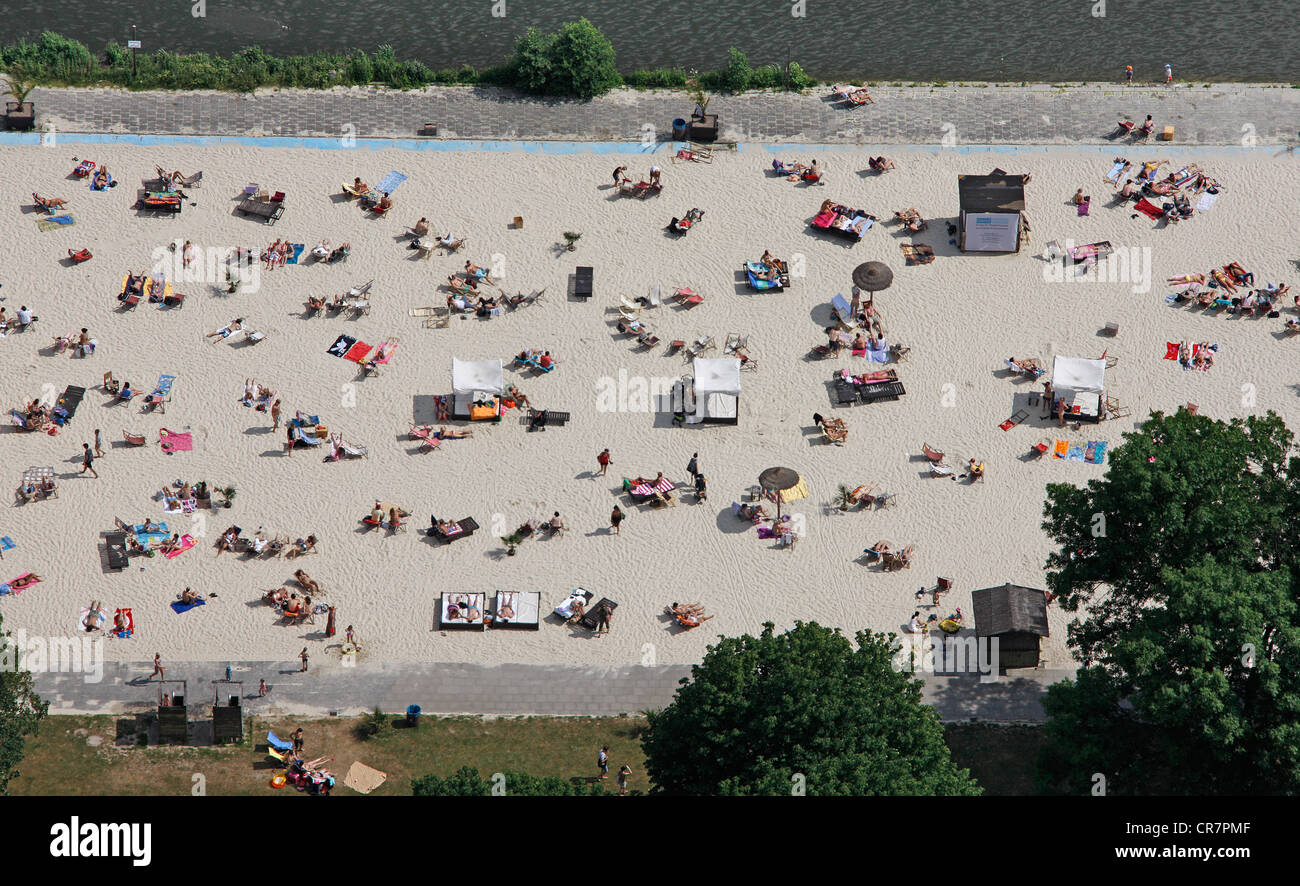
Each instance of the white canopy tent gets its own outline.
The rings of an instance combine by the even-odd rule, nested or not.
[[[504,392],[504,382],[503,365],[501,360],[463,361],[458,358],[453,358],[452,380],[454,399],[453,414],[459,418],[468,417],[472,403],[493,400]]]
[[[1055,396],[1065,401],[1067,414],[1091,421],[1099,421],[1101,416],[1101,400],[1104,392],[1106,359],[1090,359],[1056,356],[1054,360],[1052,386]]]
[[[738,399],[741,392],[740,367],[742,362],[737,357],[707,358],[696,357],[693,362],[695,405],[694,422],[704,422],[738,424]]]

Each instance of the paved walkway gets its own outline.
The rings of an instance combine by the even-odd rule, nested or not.
[[[998,144],[1107,144],[1119,117],[1127,116],[1139,122],[1151,113],[1159,127],[1174,124],[1177,145],[1266,145],[1295,145],[1300,114],[1300,89],[1236,84],[1169,88],[1096,84],[1059,89],[1048,86],[881,87],[872,91],[878,103],[852,109],[827,101],[824,88],[810,95],[763,93],[714,97],[708,110],[720,114],[723,141],[823,144],[991,145]],[[33,92],[40,124],[65,132],[182,135],[415,138],[433,123],[438,138],[482,140],[639,141],[647,137],[669,140],[672,119],[687,116],[694,103],[684,92],[620,90],[590,102],[535,98],[500,88],[437,88],[408,92],[355,88],[319,92],[275,91],[256,94],[132,92],[118,90],[42,89]]]
[[[593,666],[444,663],[360,664],[349,668],[332,661],[301,674],[297,662],[231,662],[233,679],[242,681],[246,711],[304,716],[355,715],[378,708],[398,714],[414,703],[430,714],[619,716],[667,706],[682,678],[690,675],[689,666]],[[924,695],[946,721],[1040,722],[1045,719],[1039,700],[1048,684],[1071,675],[1065,672],[1035,671],[1025,676],[982,685],[976,678],[927,676]],[[157,705],[160,682],[150,680],[152,662],[106,662],[102,680],[88,684],[80,674],[37,674],[35,687],[54,713],[124,714],[141,712]],[[166,663],[167,680],[186,680],[189,700],[194,704],[212,703],[215,679],[224,679],[225,662]],[[263,699],[256,696],[259,679],[266,679],[271,692]]]

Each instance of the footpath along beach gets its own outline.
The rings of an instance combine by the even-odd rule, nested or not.
[[[1044,485],[1100,478],[1106,467],[1080,458],[1116,445],[1148,412],[1192,405],[1218,419],[1276,410],[1289,424],[1300,420],[1291,364],[1293,293],[1276,299],[1277,317],[1172,301],[1169,279],[1239,264],[1255,278],[1238,292],[1297,282],[1291,204],[1300,181],[1288,123],[1294,90],[1239,86],[1192,90],[873,90],[878,105],[848,109],[809,95],[717,98],[722,134],[708,162],[678,161],[663,128],[691,108],[684,95],[617,92],[583,109],[605,121],[590,128],[562,104],[431,89],[422,95],[176,96],[37,90],[46,137],[0,137],[4,232],[14,258],[0,274],[7,317],[26,305],[40,320],[0,339],[0,390],[9,409],[85,387],[76,416],[54,436],[7,427],[2,437],[13,487],[28,466],[53,466],[59,495],[8,509],[2,581],[35,572],[42,581],[0,598],[6,628],[35,637],[73,636],[87,605],[132,610],[134,636],[101,640],[113,679],[88,687],[68,674],[37,677],[67,711],[154,698],[141,681],[160,651],[172,677],[232,662],[253,684],[309,647],[312,671],[341,668],[344,627],[353,624],[376,694],[429,699],[445,662],[472,688],[477,667],[544,683],[625,680],[629,702],[577,707],[563,698],[488,707],[492,713],[615,713],[661,703],[712,638],[811,620],[845,629],[905,633],[920,588],[953,579],[935,613],[971,612],[971,590],[1008,582],[1040,588],[1050,542],[1041,527]],[[731,333],[748,338],[736,425],[678,426],[664,393],[693,366],[671,343],[712,337],[719,358]],[[957,248],[958,175],[1025,174],[1029,239],[1018,254],[964,254]],[[607,634],[544,617],[538,630],[448,630],[441,596],[480,594],[487,613],[498,591],[538,594],[543,617],[576,587],[619,604]],[[570,420],[531,432],[525,409],[507,409],[500,423],[438,420],[436,397],[451,394],[454,361],[502,361],[504,383]],[[890,266],[894,282],[873,300],[885,343],[905,349],[883,365],[850,353],[819,360],[836,294],[850,298],[853,268],[870,259]],[[1100,358],[1116,417],[1062,428],[1038,397],[1056,358]],[[1136,213],[1105,178],[1121,156],[1161,180],[1194,166],[1217,194],[1185,186],[1197,211],[1175,225]],[[773,465],[796,469],[809,495],[790,504],[797,544],[762,538],[732,509]],[[545,292],[540,302],[481,318],[469,310],[432,329],[412,309],[447,307],[446,281],[470,262],[491,272],[481,295]],[[106,571],[102,537],[120,521],[164,522],[196,543],[177,556],[133,557],[124,571]],[[313,603],[336,607],[333,636],[323,611],[310,623],[287,623],[261,597],[303,570],[321,587]],[[1035,718],[1033,700],[1050,674],[1068,671],[1067,614],[1049,606],[1048,671],[1033,675],[1004,718]],[[838,407],[831,376],[893,370],[907,391],[899,400]],[[203,175],[175,216],[133,208],[156,167]],[[295,264],[251,269],[233,294],[221,274],[229,247],[262,252],[276,239],[306,246]],[[245,537],[317,537],[315,551],[295,560],[216,551],[229,526]],[[366,455],[325,462],[329,443],[286,453],[284,423],[301,411]],[[167,515],[158,491],[178,481],[236,488],[231,506]],[[825,200],[876,216],[859,242],[810,227]],[[183,305],[118,300],[127,273],[164,273]],[[369,213],[340,188],[358,178],[374,186],[392,171],[405,176],[386,214]],[[681,488],[670,508],[632,502],[620,481],[660,473]],[[1047,242],[1069,247],[1108,242],[1113,253],[1086,272],[1043,259]],[[742,269],[766,251],[790,265],[789,287],[755,292]],[[458,252],[411,250],[403,232],[421,218],[467,242]],[[310,672],[276,702],[306,710],[370,706],[322,698]],[[1173,142],[1108,140],[1118,118],[1177,126]],[[237,212],[248,185],[285,195],[274,226]],[[391,352],[375,374],[329,352],[341,337]],[[559,511],[567,533],[525,540],[511,556],[499,537]],[[634,183],[661,167],[663,190],[641,199],[616,193],[610,172],[623,164]],[[886,572],[861,556],[880,540],[914,548],[910,567]],[[1213,366],[1201,371],[1165,358],[1169,342],[1215,344]],[[839,486],[893,494],[893,506],[840,512]],[[308,303],[369,283],[364,310],[313,312]],[[982,482],[933,475],[922,444],[943,452],[958,477],[972,458],[986,467]],[[410,511],[407,532],[364,525],[376,500]],[[281,423],[240,401],[251,378],[282,403]],[[431,515],[480,527],[448,544],[423,535]],[[673,601],[702,603],[711,620],[687,631],[663,611]],[[100,192],[71,173],[83,159],[108,168],[118,185]],[[411,436],[411,424],[474,432],[429,449]],[[816,185],[772,174],[776,158],[821,166]],[[658,341],[645,348],[618,327],[624,301]],[[89,357],[50,347],[85,327],[97,345]],[[828,445],[813,415],[845,420],[845,445]],[[510,365],[527,348],[554,356],[549,373]],[[163,410],[140,405],[162,375],[175,375]],[[986,714],[973,694],[940,708],[950,718]],[[97,428],[105,444],[93,478],[79,469]],[[686,491],[693,452],[708,483],[706,501]],[[351,246],[345,261],[311,261],[319,242]],[[471,690],[424,709],[479,711]],[[142,395],[124,403],[101,387],[107,372]],[[593,268],[592,298],[571,295],[578,266]],[[1045,367],[1042,381],[1011,374],[1008,357]],[[182,613],[170,605],[187,586],[209,599]],[[684,237],[666,227],[693,208],[704,214]],[[903,244],[930,246],[934,262],[907,264]],[[929,226],[909,232],[893,214],[914,207]],[[169,454],[158,443],[165,428],[193,446]],[[32,193],[68,201],[52,214],[35,210]],[[898,168],[873,175],[869,160],[883,154]],[[696,304],[668,300],[681,287],[704,297]],[[615,504],[628,515],[615,536],[608,526]],[[414,137],[424,122],[438,123],[438,140]],[[209,336],[238,318],[244,329],[226,338]],[[1085,216],[1070,199],[1079,189],[1092,198]],[[603,477],[595,456],[608,447],[613,461]],[[663,305],[638,304],[657,284]]]

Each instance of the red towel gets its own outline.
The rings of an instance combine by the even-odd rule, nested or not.
[[[344,356],[347,360],[359,363],[365,359],[372,347],[364,342],[358,341],[347,352]]]
[[[1170,360],[1177,360],[1178,358],[1180,346],[1179,343],[1171,342],[1167,342],[1166,346],[1167,349],[1163,359]]]
[[[1135,208],[1153,220],[1158,220],[1163,217],[1163,212],[1157,207],[1144,198],[1135,203]]]

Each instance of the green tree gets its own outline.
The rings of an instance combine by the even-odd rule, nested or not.
[[[512,69],[516,86],[527,91],[538,92],[546,91],[551,78],[551,45],[554,37],[544,34],[535,27],[529,27],[525,33],[517,40],[510,65]]]
[[[1073,793],[1088,791],[1094,772],[1106,775],[1108,793],[1252,794],[1300,791],[1300,620],[1297,607],[1295,526],[1300,506],[1300,459],[1288,458],[1293,436],[1275,413],[1223,422],[1181,411],[1169,417],[1157,412],[1112,453],[1108,474],[1083,488],[1049,483],[1043,527],[1060,547],[1048,559],[1048,583],[1068,611],[1084,612],[1070,627],[1069,643],[1084,666],[1075,680],[1051,687],[1046,699],[1049,743],[1040,762],[1043,787]]]
[[[557,776],[538,776],[512,771],[504,771],[502,781],[507,796],[531,796],[536,797],[599,796],[607,794],[600,786],[582,782],[576,783]],[[429,797],[492,797],[493,779],[481,777],[475,767],[462,767],[450,776],[424,775],[412,780],[412,791],[414,796]]]
[[[3,629],[3,617],[0,615],[0,795],[7,795],[9,782],[21,774],[18,766],[24,754],[26,737],[37,733],[40,721],[47,715],[48,705],[35,692],[31,675],[22,666],[20,651]]]
[[[648,773],[659,794],[789,795],[802,774],[808,795],[977,795],[981,791],[966,771],[953,765],[937,713],[921,702],[920,682],[893,668],[899,645],[892,635],[857,633],[856,645],[838,631],[801,621],[793,630],[778,635],[769,622],[760,635],[723,638],[713,645],[664,711],[651,713],[643,741]]]
[[[722,73],[722,87],[732,94],[740,93],[749,88],[754,73],[749,63],[747,55],[736,47],[731,47],[728,52],[728,61],[726,67]]]
[[[511,62],[516,86],[530,91],[588,99],[605,93],[622,84],[616,66],[616,55],[611,43],[589,20],[583,18],[566,24],[553,34],[547,35],[532,27],[517,41]]]

